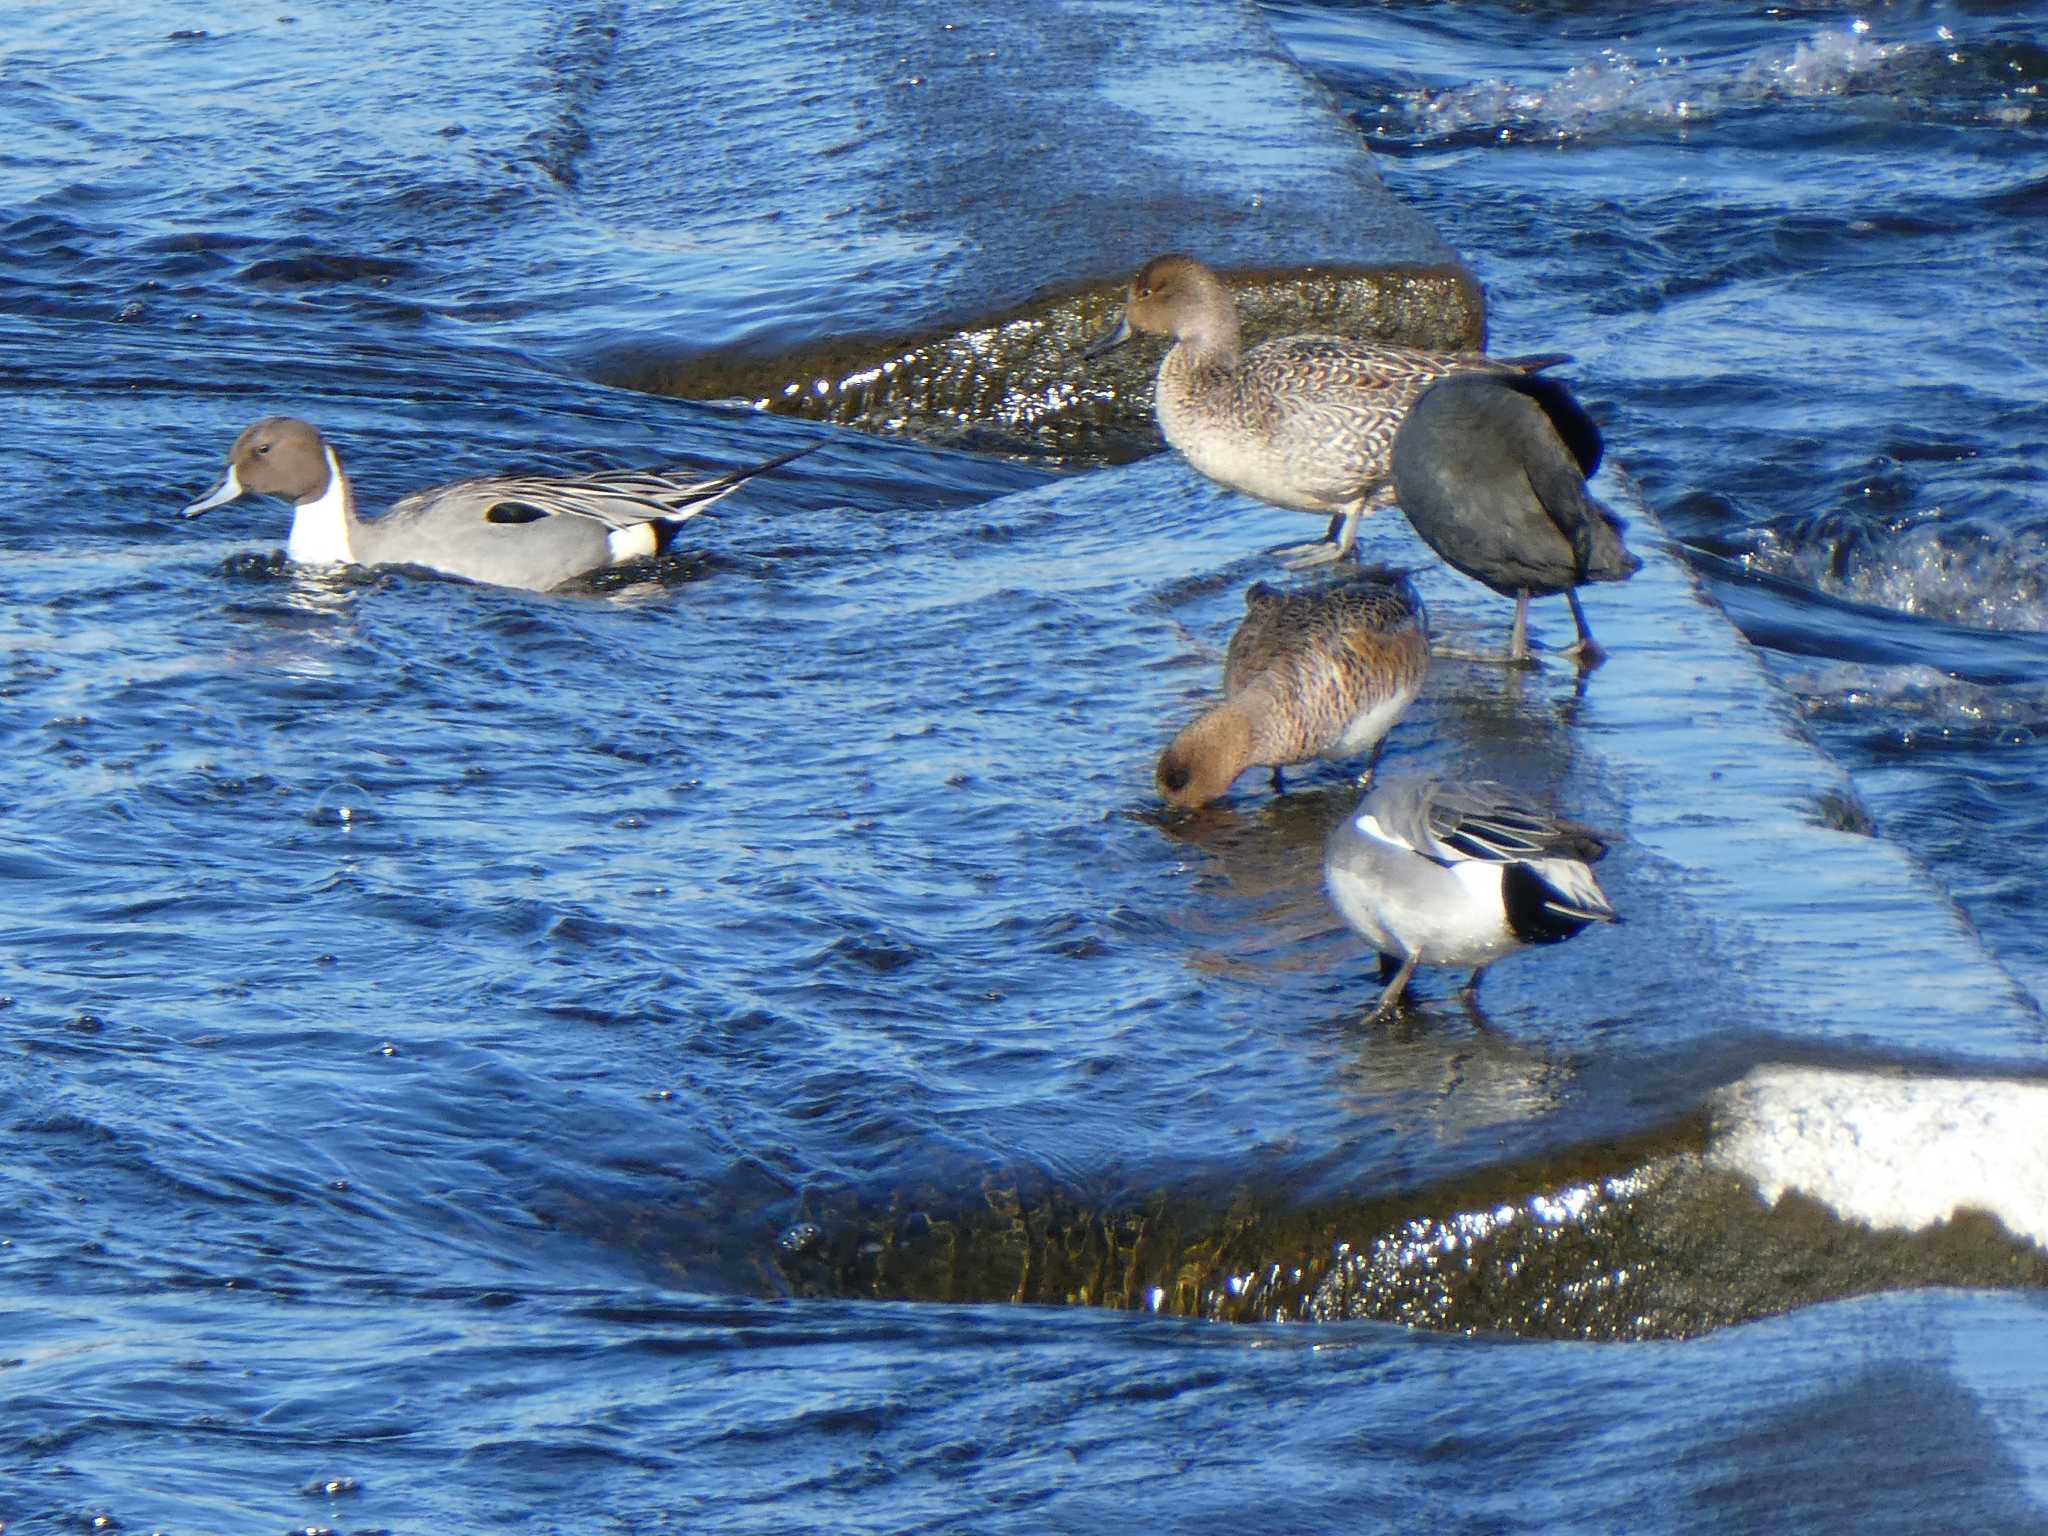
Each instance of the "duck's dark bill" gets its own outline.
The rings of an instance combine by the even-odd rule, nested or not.
[[[1132,335],[1127,312],[1111,330],[1090,343],[1083,353],[1084,358],[1090,359],[1103,355],[1128,341]]]

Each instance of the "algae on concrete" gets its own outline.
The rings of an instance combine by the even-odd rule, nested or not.
[[[603,367],[606,382],[644,392],[750,403],[758,408],[872,431],[905,434],[959,448],[1059,457],[1076,462],[1125,462],[1162,446],[1151,413],[1152,378],[1162,349],[1141,344],[1092,361],[1081,357],[1086,345],[1114,324],[1123,304],[1126,274],[980,322],[911,338],[839,337],[764,358],[727,354],[684,359],[616,354]],[[1476,284],[1460,267],[1329,267],[1224,273],[1237,294],[1249,344],[1270,335],[1318,332],[1367,337],[1440,350],[1483,346],[1482,309]]]
[[[1484,343],[1478,286],[1432,230],[1387,195],[1357,132],[1279,50],[1248,0],[1182,6],[1010,0],[966,12],[928,0],[812,0],[797,13],[687,0],[682,11],[763,68],[715,64],[707,111],[740,79],[763,136],[726,135],[705,171],[729,197],[755,166],[763,187],[784,188],[790,155],[814,171],[802,205],[758,209],[774,303],[737,311],[718,336],[636,336],[611,348],[597,370],[611,382],[1007,450],[1107,461],[1145,450],[1155,350],[1083,365],[1079,350],[1111,322],[1131,271],[1162,250],[1187,249],[1230,275],[1246,308],[1246,338],[1323,329],[1451,348]],[[1422,1189],[1397,1189],[1368,1155],[1332,1148],[1322,1178],[1359,1164],[1347,1187],[1310,1192],[1248,1174],[1102,1191],[998,1169],[941,1186],[807,1197],[761,1272],[769,1284],[801,1293],[1105,1305],[1219,1318],[1374,1317],[1444,1328],[1609,1338],[1679,1335],[1832,1297],[1915,1283],[2048,1286],[2048,1263],[1988,1218],[1964,1214],[1918,1234],[1872,1232],[1795,1194],[1766,1206],[1749,1180],[1711,1163],[1705,1121],[1685,1084],[1631,1082],[1596,1099],[1625,1124],[1581,1148],[1540,1147],[1565,1120],[1543,1075],[1523,1102],[1477,1097],[1465,1135],[1522,1118],[1537,1127],[1517,1153]],[[1723,1029],[1757,1045],[1760,1032],[1887,1055],[1938,1026],[1959,1058],[2038,1050],[2038,1020],[1926,875],[1855,813],[1853,792],[1643,510],[1631,536],[1647,567],[1599,616],[1613,658],[1525,760],[1612,817],[1648,939],[1627,970],[1590,990],[1611,1046]],[[1098,587],[1129,566],[1231,572],[1274,518],[1165,462],[1046,487],[1063,518],[1105,529],[1088,576]],[[1502,628],[1501,605],[1424,569],[1433,622]],[[1434,688],[1440,716],[1492,720],[1485,698]],[[1368,1082],[1365,1091],[1396,1114],[1419,1096]]]
[[[1103,1200],[1052,1187],[993,1182],[972,1203],[864,1211],[852,1200],[813,1224],[802,1249],[781,1256],[785,1281],[802,1294],[940,1301],[1099,1306],[1236,1322],[1376,1320],[1437,1330],[1609,1341],[1679,1338],[1844,1297],[1918,1286],[2048,1289],[2048,1257],[1983,1213],[1968,1212],[1919,1232],[1871,1230],[1796,1194],[1766,1205],[1750,1182],[1709,1165],[1705,1116],[1619,1143],[1574,1149],[1517,1167],[1492,1168],[1437,1188],[1297,1208],[1286,1191],[1242,1186],[1225,1199],[1179,1190]]]

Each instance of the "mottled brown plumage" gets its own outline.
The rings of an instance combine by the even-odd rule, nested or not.
[[[1247,766],[1279,768],[1284,765],[1371,751],[1376,762],[1381,739],[1418,696],[1428,664],[1426,617],[1412,586],[1400,576],[1376,576],[1308,591],[1283,592],[1260,582],[1246,594],[1247,611],[1225,652],[1224,700],[1185,728],[1162,754],[1155,776],[1162,795],[1175,807],[1196,807],[1220,796]]]
[[[1159,368],[1154,407],[1166,441],[1205,476],[1276,505],[1344,518],[1337,540],[1286,551],[1304,565],[1340,558],[1351,550],[1360,517],[1395,500],[1389,460],[1395,435],[1407,410],[1430,384],[1457,371],[1512,372],[1533,370],[1563,360],[1553,357],[1502,363],[1477,352],[1437,352],[1334,336],[1307,335],[1277,338],[1242,353],[1236,301],[1214,272],[1192,257],[1173,253],[1153,259],[1134,277],[1123,323],[1091,351],[1105,350],[1138,332],[1169,336],[1175,341]]]

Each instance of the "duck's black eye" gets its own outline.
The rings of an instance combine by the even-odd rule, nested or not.
[[[1137,292],[1137,297],[1141,299],[1150,297],[1152,291],[1150,287],[1140,287]]]
[[[267,456],[271,449],[271,444],[266,442],[255,445],[254,450],[255,456]]]

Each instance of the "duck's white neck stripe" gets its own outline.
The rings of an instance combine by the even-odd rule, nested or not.
[[[352,518],[349,486],[332,448],[322,445],[328,471],[327,485],[316,499],[296,504],[286,551],[292,562],[311,564],[354,564],[349,535]]]

